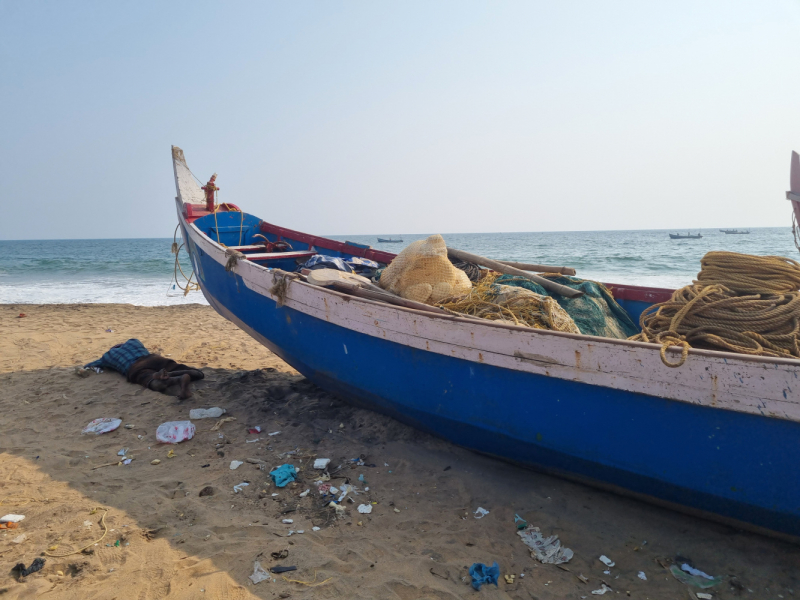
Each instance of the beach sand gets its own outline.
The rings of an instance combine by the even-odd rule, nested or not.
[[[204,306],[142,308],[126,305],[0,305],[0,514],[19,513],[26,517],[17,529],[0,532],[0,597],[4,599],[229,599],[274,598],[421,599],[490,598],[536,599],[587,598],[605,582],[613,591],[604,596],[649,599],[692,599],[692,591],[662,567],[677,555],[690,558],[698,568],[725,581],[709,591],[715,598],[790,598],[800,594],[800,548],[517,467],[458,448],[378,414],[356,408],[320,390],[251,338]],[[75,369],[132,336],[140,339],[151,350],[204,369],[207,378],[195,386],[194,397],[184,402],[131,384],[114,371],[80,376]],[[576,555],[563,569],[535,561],[515,533],[514,514],[560,538]],[[341,519],[319,499],[311,464],[316,456],[344,466],[331,483],[339,487],[348,480],[362,490]],[[188,419],[189,408],[219,406],[236,419],[211,432],[214,420],[197,420],[195,438],[172,447],[156,443],[155,430],[161,422]],[[473,590],[466,572],[470,564],[496,562],[517,581]],[[268,470],[285,462],[301,467],[299,481],[280,490],[269,482]],[[117,417],[134,427],[102,435],[81,435],[82,428],[98,417]],[[281,565],[298,568],[253,586],[249,579],[256,560],[265,568]],[[29,564],[51,548],[43,569],[18,582],[10,570],[17,563]],[[129,466],[92,467],[117,461],[123,447],[134,460]],[[232,471],[231,460],[263,459],[268,469],[246,462]],[[611,570],[598,561],[602,553],[617,563]],[[372,514],[358,514],[358,504],[372,505]],[[479,506],[490,512],[479,520],[472,514]],[[273,559],[271,553],[288,550],[287,558]],[[239,494],[233,485],[250,482]],[[209,486],[214,495],[198,495]],[[362,456],[364,467],[350,461]],[[247,433],[258,425],[263,433]]]

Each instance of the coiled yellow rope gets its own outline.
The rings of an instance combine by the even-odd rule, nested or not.
[[[640,317],[641,333],[629,339],[640,341],[661,343],[661,362],[670,367],[678,367],[685,363],[689,347],[723,350],[745,354],[800,359],[800,263],[787,258],[772,256],[755,256],[724,252],[709,252],[701,261],[702,269],[693,285],[676,290],[669,301],[655,305],[644,311]],[[671,346],[682,346],[682,359],[675,363],[668,362],[665,350]]]

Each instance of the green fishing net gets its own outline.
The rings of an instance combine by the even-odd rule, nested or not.
[[[493,282],[497,285],[505,285],[522,287],[541,295],[550,296],[571,316],[581,333],[588,335],[624,339],[639,333],[639,329],[624,309],[619,305],[605,286],[596,282],[562,275],[546,277],[551,281],[584,292],[583,296],[575,298],[567,298],[548,291],[538,284],[524,277],[509,275],[502,275]]]

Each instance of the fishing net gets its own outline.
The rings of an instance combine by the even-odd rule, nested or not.
[[[618,304],[609,290],[602,283],[556,274],[540,274],[540,276],[565,286],[582,291],[584,296],[570,298],[553,294],[553,300],[572,318],[580,333],[587,335],[624,339],[638,333],[639,329],[624,309]],[[520,287],[543,296],[551,296],[551,293],[538,284],[524,277],[511,275],[501,275],[494,280],[495,284]]]
[[[461,296],[449,298],[437,305],[450,312],[468,315],[489,320],[542,329],[581,333],[571,317],[563,310],[553,298],[521,287],[498,284],[498,274],[491,272],[474,285],[469,293]]]
[[[380,274],[379,284],[382,288],[408,299],[430,304],[434,304],[448,297],[461,295],[470,291],[472,284],[464,271],[454,267],[448,259],[445,241],[439,234],[412,243],[400,252]]]

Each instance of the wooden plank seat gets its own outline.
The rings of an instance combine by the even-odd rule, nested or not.
[[[300,258],[307,259],[317,254],[315,251],[291,251],[289,252],[259,253],[249,254],[245,254],[245,259],[253,261],[265,261],[283,259],[298,259]]]

